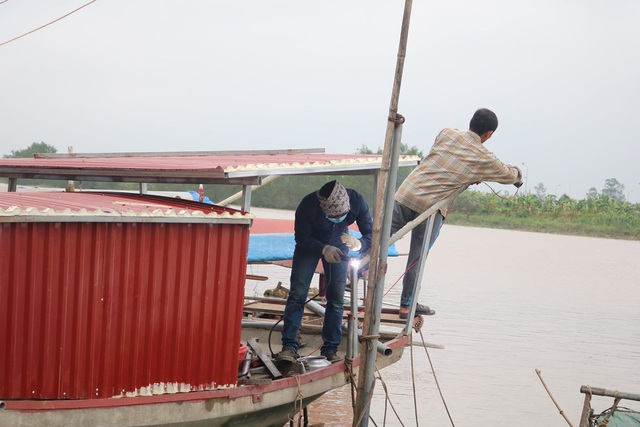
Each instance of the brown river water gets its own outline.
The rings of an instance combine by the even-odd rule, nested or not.
[[[433,372],[424,348],[414,344],[413,353],[407,347],[402,360],[380,372],[388,393],[377,381],[371,411],[371,426],[452,426],[438,391],[434,371],[455,426],[567,426],[536,374],[538,369],[561,409],[577,427],[584,398],[579,386],[586,385],[640,394],[640,242],[445,225],[427,260],[419,301],[436,310],[436,315],[427,317],[422,333],[427,342],[443,345],[445,349],[429,349]],[[348,386],[325,395],[309,407],[309,423],[329,426],[351,426],[351,395]],[[389,258],[384,300],[389,306],[398,304],[402,283],[393,286],[405,270],[406,256]],[[248,283],[246,295],[256,295],[280,281],[288,287],[288,271],[268,266],[252,266],[249,272],[270,276],[269,282]],[[598,412],[611,406],[613,399],[594,397],[593,406]],[[256,210],[254,214],[270,217],[290,217],[291,212]],[[408,236],[396,243],[400,254],[408,252]],[[640,403],[623,401],[622,406],[640,409]],[[399,420],[389,405],[385,407],[386,395],[399,415]],[[420,334],[414,334],[414,342],[421,343]]]

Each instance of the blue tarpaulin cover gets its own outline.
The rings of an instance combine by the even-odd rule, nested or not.
[[[249,239],[248,262],[260,262],[284,260],[288,260],[292,259],[295,246],[295,242],[293,233],[274,233],[272,234],[251,234]],[[398,252],[393,244],[389,248],[388,256],[398,256]],[[360,239],[361,234],[353,230],[349,230],[350,234]],[[350,251],[349,256],[354,257],[360,256],[358,251]]]

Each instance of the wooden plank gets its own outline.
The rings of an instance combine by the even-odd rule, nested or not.
[[[284,306],[287,301],[283,299],[281,303],[265,301],[260,301],[249,303],[244,306],[244,312],[257,313],[262,313],[284,316]],[[405,324],[407,319],[400,319],[396,310],[391,310],[388,312],[382,312],[380,316],[381,322],[389,324]],[[305,307],[303,316],[319,318],[323,317],[313,311],[306,307]],[[361,323],[364,319],[364,311],[360,311],[358,314],[358,318]],[[347,318],[350,311],[346,306],[343,314],[343,318]]]
[[[244,312],[259,313],[263,313],[284,316],[284,305],[276,304],[261,302],[256,303],[251,303],[244,306]],[[303,316],[311,316],[320,317],[316,313],[305,307]]]
[[[282,374],[271,360],[271,358],[267,355],[254,338],[247,341],[249,346],[256,354],[264,364],[266,368],[270,371],[271,374],[274,379],[282,377]]]
[[[265,281],[269,279],[269,277],[267,276],[250,274],[246,274],[246,279],[248,280]]]

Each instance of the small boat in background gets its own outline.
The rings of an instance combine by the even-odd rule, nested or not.
[[[640,411],[634,410],[621,406],[620,403],[624,400],[640,401],[640,394],[628,393],[585,385],[580,388],[580,392],[586,395],[581,416],[579,427],[640,427]],[[598,396],[609,397],[614,399],[612,406],[597,414],[591,406],[593,396]]]

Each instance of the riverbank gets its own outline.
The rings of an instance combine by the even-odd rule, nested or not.
[[[468,215],[452,212],[447,217],[446,221],[447,225],[455,225],[486,228],[512,230],[561,235],[566,235],[592,237],[623,240],[640,240],[640,227],[631,227],[627,225],[617,226],[606,224],[586,224],[578,219],[558,218],[525,218],[512,216],[484,214]],[[255,207],[251,209],[255,216],[264,218],[293,219],[295,211]],[[232,206],[238,208],[240,206]]]
[[[579,217],[573,218],[518,217],[514,216],[483,214],[475,214],[469,215],[452,212],[447,217],[446,224],[487,228],[502,229],[535,232],[551,234],[580,236],[627,240],[640,240],[640,227],[634,227],[627,224],[619,225],[601,224],[594,221],[590,223]]]

